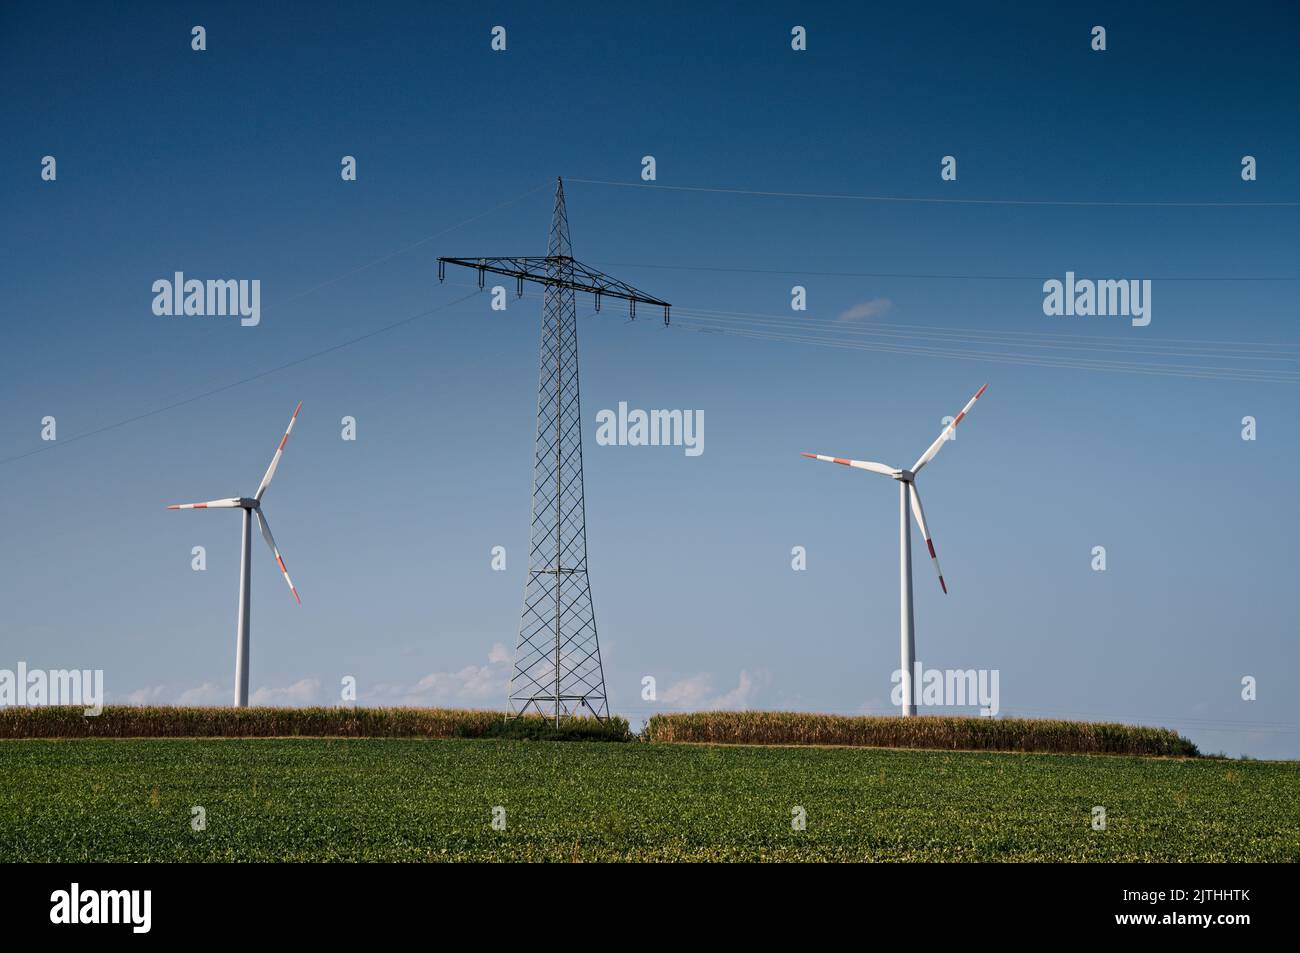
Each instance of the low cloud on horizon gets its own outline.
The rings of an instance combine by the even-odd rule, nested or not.
[[[715,690],[713,676],[709,673],[699,673],[680,679],[672,684],[660,694],[659,703],[667,710],[743,710],[753,707],[756,698],[771,681],[770,674],[764,671],[752,673],[747,670],[740,670],[736,687],[719,693]]]
[[[504,709],[513,658],[504,643],[493,643],[484,664],[471,664],[453,672],[433,671],[411,682],[391,682],[359,687],[357,705],[365,707],[435,707]],[[753,708],[771,685],[773,679],[767,670],[739,670],[734,685],[719,685],[714,673],[700,672],[681,677],[660,691],[656,707],[662,710],[743,710]],[[112,703],[136,705],[227,706],[231,701],[231,687],[207,682],[186,686],[173,684],[148,686],[112,699]],[[343,704],[337,688],[328,699],[321,678],[307,675],[286,686],[257,686],[250,696],[250,705],[282,707],[337,706]]]

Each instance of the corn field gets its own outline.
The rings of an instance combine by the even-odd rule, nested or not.
[[[80,707],[0,708],[0,738],[366,737],[413,738],[509,738],[543,740],[632,740],[627,721],[617,716],[602,723],[593,718],[567,718],[557,729],[551,720],[536,714],[507,720],[501,711],[421,708],[236,708],[152,706],[106,706],[99,716],[86,717]],[[1200,755],[1194,744],[1170,729],[1060,720],[941,717],[851,716],[761,711],[726,711],[653,715],[641,735],[642,740],[658,743],[699,743],[765,745],[831,745],[898,748],[1118,754],[1193,757]]]
[[[859,717],[763,711],[724,711],[653,715],[642,734],[650,742],[770,745],[834,745],[871,747],[1121,754],[1193,757],[1200,755],[1195,745],[1170,729],[1112,724],[1039,719],[1004,719],[969,717]]]
[[[0,738],[271,737],[394,737],[461,738],[500,737],[545,740],[630,740],[627,720],[614,717],[602,723],[593,718],[569,718],[557,728],[551,720],[534,714],[508,720],[501,711],[418,708],[241,708],[150,706],[105,706],[98,716],[86,717],[80,707],[13,707],[0,709]]]

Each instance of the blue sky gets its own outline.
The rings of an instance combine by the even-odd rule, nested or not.
[[[362,12],[289,5],[8,5],[0,7],[0,251],[5,347],[0,350],[0,524],[8,557],[0,585],[0,665],[102,668],[113,700],[229,702],[240,530],[233,512],[167,512],[166,503],[252,493],[297,400],[305,406],[265,506],[304,604],[295,605],[260,542],[254,552],[252,682],[255,700],[334,703],[342,676],[357,677],[361,702],[501,706],[518,619],[527,546],[540,301],[532,296],[494,313],[465,272],[437,285],[436,256],[544,255],[555,175],[565,176],[575,255],[675,304],[673,327],[580,302],[590,575],[612,707],[637,721],[654,711],[721,705],[885,713],[898,656],[897,491],[881,477],[800,459],[803,449],[909,465],[981,383],[990,389],[920,483],[951,593],[944,597],[923,559],[915,567],[918,658],[928,667],[999,669],[1003,713],[1136,720],[1179,727],[1207,750],[1300,758],[1300,653],[1297,649],[1296,206],[1297,199],[1296,12],[1264,4],[1239,17],[1161,4],[862,11],[861,6],[753,6],[744,15],[674,3],[639,12],[502,5],[447,11],[411,3]],[[1152,279],[1152,322],[1043,315],[1041,282],[1065,276]],[[179,270],[193,277],[261,279],[262,321],[153,315],[151,284]],[[595,413],[618,406],[703,410],[706,450],[594,445]],[[1173,205],[881,202],[809,194]],[[642,156],[657,158],[657,185],[732,192],[639,187]],[[1196,366],[1198,377],[1157,374],[1147,364]],[[808,288],[808,312],[790,311],[792,285]],[[940,182],[941,156],[957,157],[957,181]],[[358,181],[340,180],[341,156],[357,157]],[[1241,156],[1257,157],[1258,181],[1242,182]],[[659,702],[640,699],[642,676],[657,678]],[[507,52],[488,49],[495,24],[507,27]],[[190,50],[192,25],[207,27],[207,51]],[[807,26],[808,50],[790,50],[793,25]],[[59,441],[39,439],[45,415],[57,417]],[[192,546],[207,547],[208,570],[190,570]],[[808,570],[791,571],[791,547],[807,547]],[[43,155],[57,157],[57,181],[40,180]],[[357,441],[339,439],[343,415],[357,418]],[[1108,29],[1104,54],[1088,45],[1094,24]],[[495,545],[507,547],[507,572],[490,569]],[[1258,678],[1258,700],[1240,699],[1245,675]],[[1241,440],[1243,416],[1257,418],[1258,440]],[[1089,568],[1096,545],[1108,550],[1104,574]],[[868,301],[874,317],[837,320]]]

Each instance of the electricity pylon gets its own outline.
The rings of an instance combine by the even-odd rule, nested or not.
[[[671,305],[573,259],[562,181],[558,179],[546,257],[438,258],[438,277],[444,280],[446,263],[477,269],[479,287],[483,289],[487,272],[515,278],[520,297],[526,281],[544,285],[533,484],[530,558],[508,700],[511,714],[520,715],[530,710],[553,715],[556,723],[587,708],[598,719],[608,718],[608,704],[588,575],[582,453],[582,421],[579,386],[576,304],[576,292],[592,293],[597,311],[604,296],[627,300],[633,319],[637,302],[662,307],[665,325],[669,320]]]

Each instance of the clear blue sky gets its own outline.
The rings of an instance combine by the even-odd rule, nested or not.
[[[168,512],[164,504],[252,493],[296,401],[304,411],[265,505],[304,605],[295,605],[259,540],[254,551],[252,689],[260,701],[335,703],[343,675],[357,676],[361,702],[502,706],[527,556],[539,306],[533,297],[495,314],[464,272],[436,284],[436,255],[544,255],[554,176],[566,176],[575,254],[676,305],[672,330],[647,311],[632,325],[615,305],[581,323],[591,578],[612,707],[638,721],[654,710],[721,705],[885,713],[898,652],[897,490],[883,478],[800,459],[805,449],[909,465],[982,382],[990,389],[920,483],[951,593],[943,597],[924,558],[915,565],[918,658],[930,668],[998,668],[1003,713],[1142,720],[1180,728],[1207,750],[1300,758],[1300,652],[1297,648],[1296,207],[926,204],[615,187],[575,179],[639,182],[641,156],[656,156],[659,185],[790,193],[1089,202],[1296,203],[1298,14],[1283,3],[1198,11],[1185,5],[939,5],[865,13],[861,6],[747,6],[744,16],[677,3],[626,13],[491,4],[469,12],[418,5],[323,9],[308,5],[0,6],[0,309],[0,522],[6,556],[0,587],[0,665],[103,668],[112,700],[230,702],[240,526],[233,512]],[[1088,278],[1153,278],[1153,323],[1043,315],[1041,281],[1069,271]],[[174,273],[262,280],[262,322],[154,316],[150,285]],[[706,449],[595,446],[595,413],[618,406],[704,410]],[[784,317],[846,340],[937,346],[957,357],[706,333],[705,311]],[[1078,357],[1212,367],[1200,378],[1078,368]],[[1052,334],[1086,335],[1070,367],[969,354],[1061,355],[1038,347]],[[929,328],[1000,333],[993,346],[919,336]],[[442,310],[312,359],[273,370],[437,306]],[[1279,383],[1215,379],[1222,367],[1274,370]],[[808,287],[809,312],[791,314],[791,285]],[[642,676],[658,679],[658,706],[640,700]],[[358,158],[358,181],[340,181],[340,156]],[[940,157],[957,157],[958,181],[940,182]],[[790,50],[792,25],[808,27],[808,51]],[[1088,48],[1092,25],[1107,27],[1107,52]],[[40,181],[41,156],[57,157],[57,182]],[[43,416],[57,417],[59,442],[40,441]],[[495,24],[507,27],[507,53],[488,49]],[[207,27],[207,52],[189,49],[193,24]],[[190,570],[193,545],[207,546],[208,571]],[[1258,701],[1240,700],[1242,676],[1258,678]],[[1241,181],[1244,154],[1258,158],[1258,182]],[[339,439],[342,416],[358,419],[357,442]],[[508,572],[490,570],[494,545],[507,547]],[[1239,439],[1244,415],[1258,418],[1258,440]],[[808,571],[790,570],[794,545],[807,547]],[[1107,547],[1107,572],[1089,569],[1095,545]],[[867,301],[875,317],[836,320]],[[255,380],[152,413],[260,373]]]

